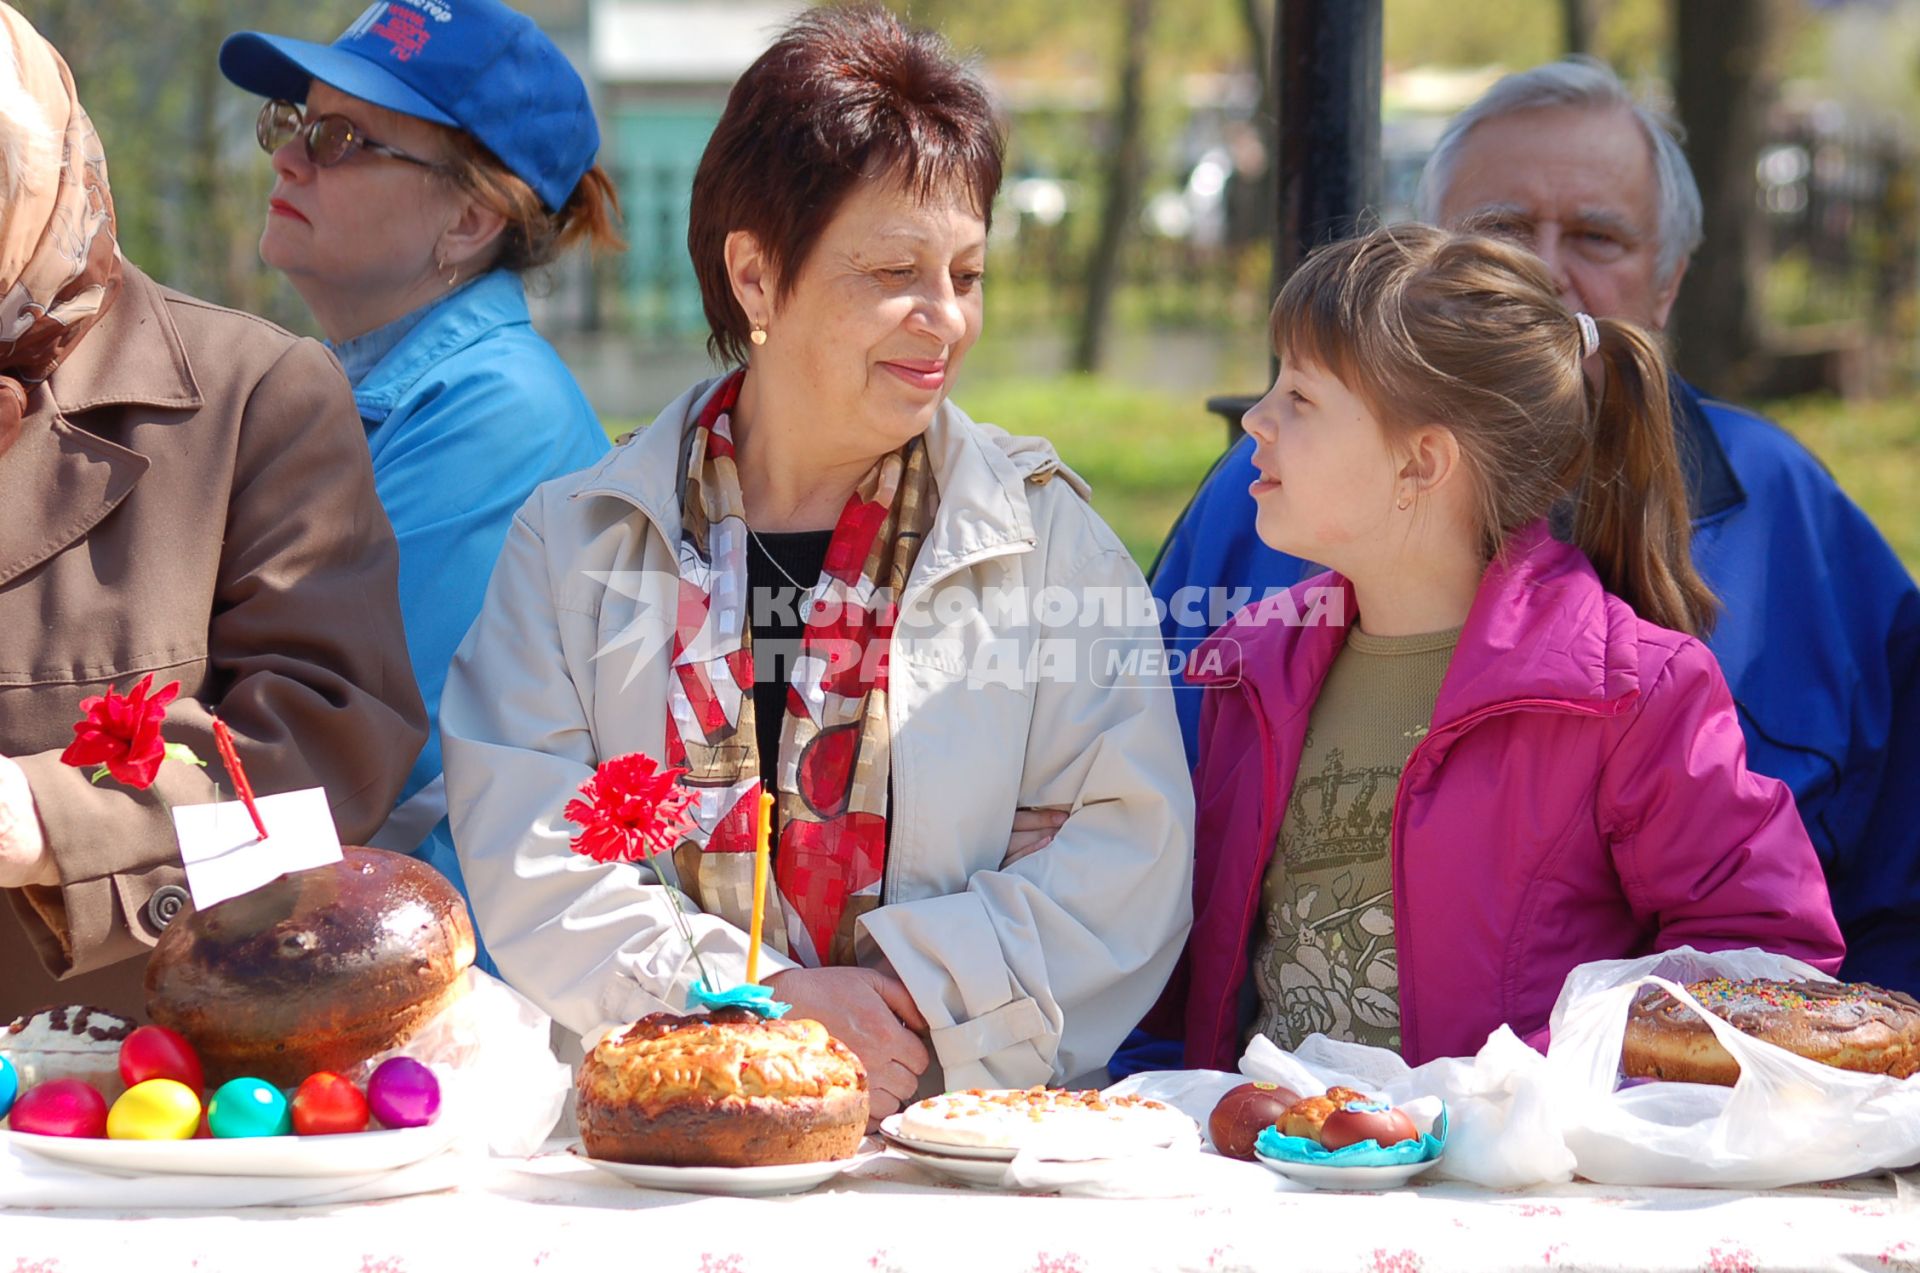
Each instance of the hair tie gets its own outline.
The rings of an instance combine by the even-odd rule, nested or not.
[[[1598,350],[1600,342],[1599,330],[1594,319],[1585,312],[1576,312],[1574,316],[1580,330],[1583,344],[1582,358],[1590,357]]]

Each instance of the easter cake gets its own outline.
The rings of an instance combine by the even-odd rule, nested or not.
[[[124,1089],[118,1061],[122,1041],[135,1029],[133,1022],[104,1011],[81,1005],[48,1007],[18,1019],[0,1030],[0,1057],[6,1057],[22,1090],[59,1079],[80,1079],[95,1087],[110,1102]]]
[[[1691,983],[1686,989],[1703,1007],[1744,1033],[1806,1058],[1838,1068],[1903,1078],[1920,1071],[1920,1004],[1908,995],[1865,983],[1791,982],[1769,980],[1735,981],[1721,978]],[[1626,1076],[1731,1086],[1739,1079],[1739,1064],[1718,1042],[1707,1023],[1667,992],[1651,985],[1641,992],[1630,1007],[1621,1065]]]
[[[401,1046],[462,992],[476,943],[464,900],[449,882],[425,862],[381,850],[348,847],[341,862],[283,875],[262,887],[181,918],[167,928],[151,955],[146,974],[147,1006],[153,1022],[176,1029],[196,1047],[214,1084],[244,1075],[288,1088],[317,1072],[347,1070],[368,1058]]]
[[[578,1121],[589,1158],[666,1166],[754,1166],[831,1161],[852,1156],[861,1141],[869,1115],[868,1082],[859,1058],[814,1020],[765,1019],[743,1008],[720,1008],[705,1014],[654,1013],[609,1034],[593,1050],[578,1075]]]

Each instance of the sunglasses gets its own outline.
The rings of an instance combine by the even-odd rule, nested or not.
[[[261,149],[270,154],[297,137],[302,138],[307,158],[318,167],[330,167],[341,163],[363,150],[437,171],[444,171],[443,166],[367,138],[353,121],[342,115],[326,114],[305,119],[302,107],[289,101],[277,99],[264,103],[256,123],[256,136]]]

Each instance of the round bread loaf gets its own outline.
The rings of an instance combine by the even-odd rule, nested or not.
[[[1343,1086],[1334,1086],[1321,1095],[1299,1099],[1290,1106],[1276,1126],[1281,1135],[1306,1139],[1319,1143],[1326,1119],[1348,1101],[1364,1101],[1368,1099],[1363,1093]]]
[[[347,848],[342,862],[283,875],[263,887],[176,920],[165,930],[150,959],[145,980],[149,1017],[182,1033],[200,1053],[210,1086],[244,1075],[287,1088],[320,1071],[343,1071],[378,1053],[401,1045],[465,989],[464,973],[475,957],[475,938],[464,900],[447,880],[429,865],[406,856],[374,849]]]
[[[1744,1033],[1804,1057],[1838,1068],[1905,1078],[1920,1070],[1920,1004],[1907,995],[1868,984],[1715,979],[1688,984],[1687,990],[1706,1009]],[[1741,1069],[1699,1016],[1659,987],[1646,987],[1630,1006],[1621,1065],[1627,1076],[1732,1086]]]
[[[605,1037],[590,1054],[577,1079],[579,1126],[588,1157],[608,1161],[674,1166],[752,1166],[827,1161],[851,1157],[863,1137],[870,1110],[865,1072],[856,1054],[812,1020],[765,1020],[745,1009],[728,1008],[685,1016],[657,1012]]]

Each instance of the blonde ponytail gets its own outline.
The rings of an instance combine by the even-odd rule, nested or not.
[[[1694,567],[1690,549],[1691,523],[1686,484],[1673,428],[1666,361],[1651,337],[1635,324],[1601,318],[1598,351],[1603,370],[1597,389],[1590,390],[1592,439],[1588,462],[1574,487],[1573,540],[1591,560],[1608,590],[1625,600],[1643,618],[1661,626],[1702,637],[1710,630],[1719,604]]]

